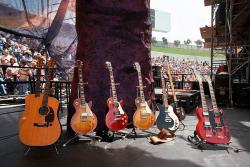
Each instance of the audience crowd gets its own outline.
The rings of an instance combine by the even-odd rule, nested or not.
[[[28,85],[29,77],[33,74],[34,70],[26,67],[35,67],[38,59],[42,57],[45,61],[45,56],[41,55],[43,54],[36,51],[35,51],[28,46],[27,41],[25,38],[16,38],[12,36],[6,36],[0,33],[0,95],[24,95],[28,93],[28,91],[29,83]],[[16,84],[16,81],[23,81],[18,84]],[[4,82],[4,84],[2,83],[1,82]]]
[[[200,72],[201,74],[205,74],[210,75],[211,71],[211,69],[207,61],[200,61],[189,59],[191,58],[183,59],[174,57],[170,57],[169,60],[169,64],[171,71],[172,77],[174,81],[180,81],[184,80],[185,81],[184,88],[191,88],[192,81],[197,81],[195,76],[193,75],[193,71],[195,70]],[[153,57],[152,60],[152,66],[162,66],[166,60],[166,58],[160,57]]]
[[[24,38],[16,38],[12,36],[5,36],[0,33],[0,95],[24,95],[28,93],[29,83],[28,85],[29,77],[36,72],[32,69],[27,67],[36,67],[37,61],[40,57],[45,60],[44,54],[33,50],[33,49],[29,48],[27,40]],[[183,59],[172,57],[170,57],[169,62],[173,76],[173,81],[182,81],[183,78],[185,82],[186,81],[196,81],[194,75],[186,75],[182,76],[177,74],[192,74],[193,69],[197,70],[204,74],[210,74],[210,67],[206,61],[202,62],[198,62],[197,60],[193,60],[188,58],[187,59]],[[152,57],[152,66],[162,66],[165,60],[163,57]],[[17,84],[15,81],[24,81]],[[184,85],[188,87],[188,82]],[[21,68],[25,67],[27,68]]]

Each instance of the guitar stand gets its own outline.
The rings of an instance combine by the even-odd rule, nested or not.
[[[27,156],[31,150],[32,146],[27,146],[27,149],[25,151],[24,156]],[[59,155],[59,152],[56,146],[56,144],[53,144],[56,154]]]
[[[63,147],[65,147],[70,143],[76,140],[77,138],[77,141],[81,141],[94,142],[95,142],[97,138],[98,142],[101,138],[97,136],[83,135],[74,134],[76,135],[74,136],[68,140],[63,144]]]
[[[229,153],[228,149],[230,148],[231,149],[236,153],[239,153],[240,151],[241,150],[233,146],[229,145],[231,143],[225,144],[212,144],[205,142],[207,141],[202,140],[197,136],[197,132],[195,130],[194,132],[194,136],[188,136],[187,139],[189,142],[196,146],[198,146],[196,147],[202,151],[204,150],[205,146],[206,145],[213,146],[224,147],[226,148],[228,153]]]

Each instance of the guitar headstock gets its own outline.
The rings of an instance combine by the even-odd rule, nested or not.
[[[36,63],[37,68],[40,68],[44,66],[44,59],[40,57],[38,57],[38,59]]]
[[[107,61],[105,63],[108,70],[111,71],[112,71],[112,67],[111,62]]]
[[[137,62],[134,63],[134,68],[139,72],[141,72],[141,68],[139,63]]]

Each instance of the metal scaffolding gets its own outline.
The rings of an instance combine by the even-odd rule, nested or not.
[[[250,13],[250,0],[204,0],[206,6],[211,6],[211,27],[207,27],[201,28],[201,32],[202,36],[205,40],[205,47],[211,47],[211,78],[213,74],[214,58],[214,49],[219,47],[224,48],[225,52],[226,60],[226,64],[228,67],[228,74],[229,80],[228,87],[229,95],[228,99],[229,103],[229,107],[233,105],[232,94],[233,94],[232,90],[232,86],[235,75],[244,67],[248,66],[246,74],[247,83],[250,83],[249,79],[250,61],[250,52],[242,53],[239,54],[237,51],[240,48],[242,51],[243,49],[248,50],[250,45],[249,44],[250,37],[249,33],[250,27],[249,23]],[[222,7],[225,12],[225,21],[224,25],[215,25],[216,21],[215,16],[219,5],[223,5]],[[248,35],[249,35],[249,38],[243,38]],[[244,33],[247,35],[242,35]]]

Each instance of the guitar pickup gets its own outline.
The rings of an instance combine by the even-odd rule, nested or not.
[[[209,113],[207,112],[202,112],[203,114],[203,116],[209,116]]]
[[[210,122],[204,122],[204,127],[206,127],[210,128],[211,126]]]
[[[88,113],[81,113],[81,117],[87,117],[88,115]]]
[[[220,123],[219,122],[216,126],[216,128],[220,128],[221,129],[222,128],[222,124]]]
[[[118,121],[122,119],[120,117],[116,117],[114,120],[114,121]]]

